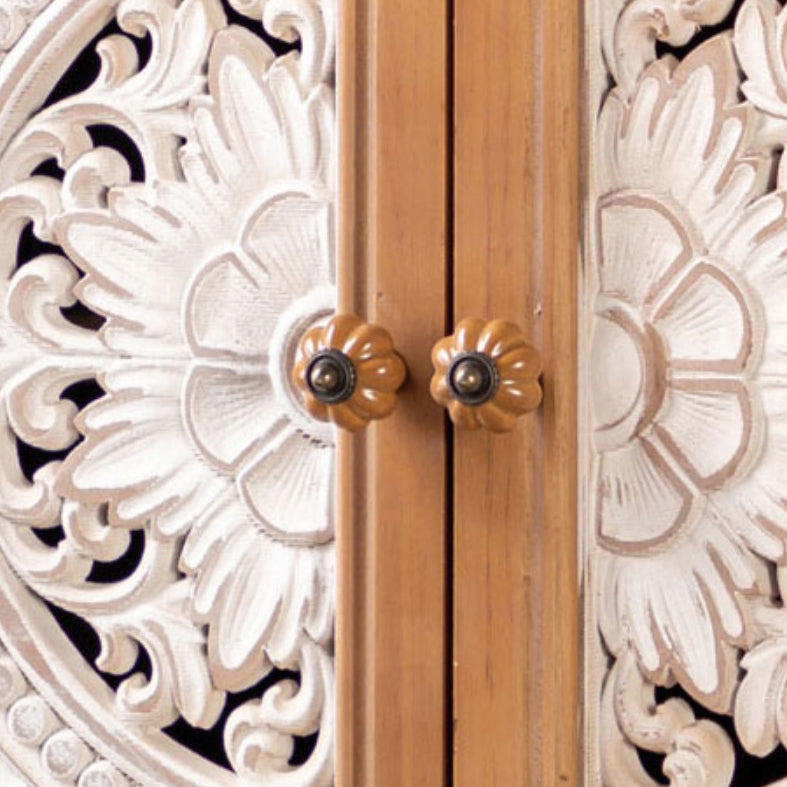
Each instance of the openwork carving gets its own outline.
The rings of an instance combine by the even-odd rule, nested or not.
[[[719,786],[748,783],[754,768],[774,778],[787,776],[749,762],[743,775],[741,759],[766,756],[786,742],[787,641],[784,564],[787,544],[787,196],[782,151],[787,140],[786,63],[783,41],[787,13],[776,1],[712,2],[603,2],[589,15],[599,63],[603,57],[609,74],[591,79],[593,159],[587,233],[587,294],[590,334],[585,379],[590,389],[588,511],[589,625],[601,633],[598,649],[589,642],[589,699],[590,782],[613,786],[655,784],[639,752],[662,754],[661,768],[671,784]],[[701,25],[716,25],[726,18],[727,28],[690,46]],[[657,49],[656,41],[684,47],[682,60]],[[737,763],[732,737],[744,751]],[[667,700],[657,697],[656,688],[673,693]]]
[[[0,657],[0,748],[33,781],[55,778],[75,786],[255,784],[323,787],[333,783],[333,428],[308,417],[289,378],[300,339],[334,309],[333,227],[335,150],[333,75],[335,19],[331,0],[235,0],[228,6],[216,0],[14,0],[0,13],[0,103],[0,640],[8,651]],[[174,722],[221,732],[228,768],[213,764],[161,732]],[[88,88],[46,102],[62,73],[94,39],[101,68]],[[92,667],[66,639],[49,610],[61,610],[86,623],[99,639],[99,653]],[[299,45],[274,53],[269,36]]]

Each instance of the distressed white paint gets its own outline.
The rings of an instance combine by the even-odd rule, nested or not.
[[[787,591],[782,566],[787,552],[787,188],[780,147],[787,142],[787,65],[783,43],[787,14],[775,0],[746,0],[735,15],[728,0],[695,3],[600,0],[588,3],[588,38],[591,54],[588,137],[591,146],[584,304],[590,362],[582,375],[589,394],[584,428],[587,613],[587,783],[618,787],[654,784],[638,762],[636,747],[664,754],[664,771],[673,784],[727,787],[734,776],[734,748],[723,729],[709,720],[698,721],[682,699],[656,705],[652,687],[678,684],[708,710],[732,716],[742,746],[760,757],[787,743],[787,617],[781,603]],[[680,46],[689,43],[700,25],[718,24],[726,18],[727,30],[690,49],[681,62],[670,56],[656,58],[656,39]],[[612,665],[593,655],[597,636]],[[601,80],[602,62],[608,67],[608,85]]]
[[[17,1],[0,8],[0,51],[11,51],[0,66],[0,95],[9,96],[0,123],[0,233],[0,640],[6,647],[0,665],[10,675],[0,728],[0,746],[34,784],[125,787],[131,783],[324,787],[332,783],[334,563],[332,506],[333,432],[303,412],[288,379],[301,335],[333,309],[335,299],[333,245],[335,154],[333,74],[335,17],[333,3],[316,0],[232,0],[237,9],[283,39],[301,38],[302,51],[277,58],[259,37],[228,22],[219,0],[90,0],[75,7],[72,0]],[[169,740],[159,731],[180,716],[198,728],[215,724],[230,693],[252,686],[275,667],[301,671],[301,684],[283,681],[230,714],[223,737],[233,771],[222,770]],[[141,68],[128,35],[105,37],[100,44],[102,72],[87,90],[41,111],[40,100],[95,33],[113,15],[127,34],[153,36],[151,60]],[[99,669],[124,676],[133,666],[138,648],[145,648],[154,676],[130,675],[111,693],[70,645],[36,595],[84,618],[103,638]],[[144,530],[144,553],[130,578],[107,585],[86,581],[94,561],[113,561],[127,550],[130,529]],[[86,129],[95,124],[114,125],[132,139],[145,165],[145,182],[132,182],[128,162],[112,148],[94,146]],[[44,450],[69,450],[64,462],[50,462],[28,483],[18,463],[16,438]],[[16,268],[17,238],[31,220],[38,238],[63,248]],[[80,413],[61,393],[83,379],[97,379],[106,394]],[[314,754],[301,767],[288,766],[293,737],[320,731]],[[100,331],[74,325],[61,312],[78,301],[106,319]],[[46,547],[30,531],[61,524],[66,536],[56,548]],[[51,157],[66,171],[63,182],[31,172]],[[20,27],[2,34],[4,14]]]

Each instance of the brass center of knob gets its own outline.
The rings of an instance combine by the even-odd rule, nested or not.
[[[306,374],[307,384],[312,394],[320,401],[327,404],[337,404],[347,400],[351,397],[355,387],[355,369],[349,358],[339,350],[327,350],[314,356],[310,362]]]
[[[449,369],[448,376],[449,386],[454,397],[464,404],[473,406],[485,403],[494,395],[498,382],[498,373],[495,364],[487,355],[480,353],[467,353],[456,358]]]

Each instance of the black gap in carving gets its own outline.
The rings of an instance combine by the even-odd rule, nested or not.
[[[230,769],[230,764],[225,752],[223,742],[224,729],[228,718],[233,711],[248,701],[259,700],[266,691],[280,681],[289,679],[300,683],[300,677],[297,672],[278,670],[274,670],[254,686],[241,692],[228,694],[226,703],[218,722],[209,730],[198,729],[188,724],[182,717],[163,731],[176,741],[196,752],[207,759],[222,767]],[[294,739],[294,751],[289,763],[294,766],[305,763],[313,752],[318,735],[303,736]]]
[[[64,99],[82,92],[91,86],[99,74],[101,62],[96,50],[97,43],[108,35],[122,32],[114,20],[98,33],[93,39],[72,62],[50,93],[43,105],[45,107],[55,104]]]
[[[769,586],[771,590],[770,601],[774,606],[781,608],[784,606],[784,600],[781,595],[779,590],[778,575],[778,565],[769,561],[765,563],[769,577]]]
[[[72,450],[73,446],[61,451],[48,451],[30,445],[22,441],[17,438],[17,452],[21,469],[24,476],[28,481],[32,481],[35,473],[42,467],[50,462],[64,459],[68,454]]]
[[[769,167],[766,188],[768,192],[775,191],[779,188],[779,171],[781,162],[784,155],[784,145],[777,145],[773,147],[774,155],[766,162],[762,165]]]
[[[59,165],[55,158],[48,158],[40,163],[31,173],[34,176],[44,176],[52,178],[62,182],[65,176],[65,172]]]
[[[59,525],[49,528],[31,528],[32,531],[41,542],[50,547],[56,547],[65,537],[64,529]]]
[[[733,22],[745,0],[736,0],[730,12],[724,20],[716,25],[701,27],[688,43],[679,47],[673,46],[661,41],[656,41],[656,55],[660,58],[666,54],[670,54],[682,61],[689,53],[697,48],[703,43],[718,34],[727,32],[731,30]]]
[[[63,256],[64,252],[59,246],[43,241],[35,235],[32,222],[29,222],[24,228],[20,234],[17,249],[17,266],[20,267],[26,263],[39,256],[47,254],[54,254]]]
[[[145,542],[144,531],[140,529],[129,531],[130,540],[126,552],[117,559],[109,562],[95,561],[87,578],[88,582],[109,584],[119,582],[131,576],[139,564],[144,552]]]
[[[17,454],[21,471],[26,479],[31,483],[36,472],[43,467],[53,461],[60,461],[66,458],[73,448],[81,442],[81,436],[69,447],[58,451],[50,451],[33,446],[16,437]],[[103,395],[103,391],[94,379],[86,379],[72,384],[63,390],[62,398],[72,401],[80,410]]]
[[[131,669],[121,675],[114,675],[100,671],[96,668],[95,664],[100,652],[100,640],[93,627],[82,618],[49,602],[45,601],[47,607],[64,633],[94,671],[113,691],[117,691],[120,684],[132,674],[141,673],[149,680],[152,674],[152,666],[149,656],[143,647],[139,647],[136,661]]]
[[[106,147],[116,150],[127,162],[130,169],[132,182],[145,182],[145,169],[142,156],[136,145],[128,135],[113,125],[97,124],[88,126],[87,130],[95,147]]]
[[[40,256],[49,254],[61,256],[66,256],[62,248],[54,244],[42,240],[35,234],[33,222],[28,222],[20,234],[17,246],[17,268]],[[104,317],[92,311],[81,302],[77,301],[71,306],[59,309],[66,320],[77,326],[96,331],[100,329],[106,321]],[[84,274],[77,268],[78,273],[81,279]]]
[[[664,755],[637,748],[637,752],[640,762],[647,774],[659,784],[668,785],[669,781],[665,776],[662,769],[664,760]]]
[[[296,766],[305,764],[311,756],[314,751],[320,733],[315,733],[309,736],[296,737],[293,754],[289,761],[289,765]]]
[[[660,704],[670,698],[676,697],[688,702],[697,718],[711,720],[724,729],[734,745],[736,768],[730,787],[764,787],[771,784],[775,779],[784,778],[787,774],[787,750],[780,746],[771,754],[762,758],[751,755],[743,749],[736,735],[733,717],[709,712],[677,685],[668,689],[658,686],[655,692],[657,704]],[[658,771],[660,774],[663,757],[659,757]],[[661,775],[661,782],[666,783]],[[639,757],[642,761],[642,752]]]
[[[100,642],[98,636],[92,627],[80,617],[58,607],[45,600],[47,607],[61,628],[83,657],[92,665],[100,652]]]
[[[97,44],[103,39],[111,35],[125,35],[119,26],[117,21],[113,19],[91,40],[66,70],[43,104],[44,108],[55,104],[64,99],[82,92],[91,86],[99,74],[101,62],[96,50]],[[152,49],[151,35],[147,34],[143,38],[127,35],[126,36],[136,47],[140,71],[149,61]]]
[[[76,382],[65,388],[62,393],[61,398],[70,400],[81,410],[104,395],[104,391],[95,379],[91,378]]]
[[[273,37],[263,28],[261,20],[250,18],[242,14],[233,8],[224,0],[223,5],[225,13],[227,17],[228,23],[240,26],[248,30],[258,37],[263,39],[278,58],[293,51],[301,52],[301,41],[297,40],[291,43]]]
[[[106,321],[104,317],[91,310],[80,301],[76,301],[72,306],[61,308],[60,310],[66,320],[74,325],[88,330],[99,331]]]
[[[138,70],[142,71],[148,64],[152,55],[152,36],[147,32],[141,37],[130,35],[128,36],[134,45],[137,51],[138,63]]]

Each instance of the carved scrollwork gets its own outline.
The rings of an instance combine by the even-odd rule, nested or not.
[[[63,22],[73,0],[19,1],[0,10],[0,53],[13,44],[29,58],[26,108],[9,115],[19,124],[0,133],[0,236],[0,554],[30,595],[84,621],[100,640],[95,666],[115,688],[106,697],[107,728],[123,727],[123,740],[107,741],[99,723],[89,730],[67,698],[9,699],[8,719],[25,744],[40,748],[42,773],[79,786],[173,783],[187,773],[194,784],[328,785],[333,779],[333,428],[308,417],[289,378],[301,336],[333,311],[335,299],[333,244],[335,160],[334,100],[335,8],[318,0],[234,0],[230,8],[217,0],[90,0]],[[89,86],[40,105],[59,75],[35,68],[55,35],[74,60],[95,34],[80,18],[114,25],[95,39],[100,68]],[[197,728],[222,727],[228,772],[163,739],[160,731],[178,720]],[[27,683],[54,619],[39,606],[26,648],[11,649],[0,666],[0,692],[4,690],[3,663],[16,670],[6,683],[12,693]],[[97,580],[104,567],[131,560],[132,543],[139,552],[123,577]],[[126,766],[137,744],[150,755],[148,774]],[[262,35],[300,44],[277,57]],[[0,65],[0,92],[19,66],[10,57]],[[257,686],[261,696],[235,707],[232,695]],[[27,449],[45,457],[32,474],[23,460]],[[96,759],[96,751],[115,747],[119,765]],[[20,260],[20,251],[31,236],[42,250]],[[79,661],[68,655],[69,681],[80,681]],[[125,144],[97,141],[96,129],[107,129]],[[88,383],[96,392],[85,402],[72,391]],[[245,26],[228,22],[230,10],[249,18]],[[313,743],[295,756],[301,738]]]
[[[594,674],[603,697],[598,718],[598,777],[601,784],[654,784],[637,751],[665,754],[664,771],[676,784],[729,786],[738,783],[730,732],[747,755],[763,758],[785,742],[784,698],[787,652],[783,609],[787,519],[783,480],[787,459],[787,324],[783,312],[787,287],[787,194],[782,150],[786,141],[784,9],[776,0],[744,0],[730,14],[732,3],[628,3],[615,9],[602,3],[597,43],[608,64],[610,83],[594,121],[593,212],[586,251],[591,263],[587,297],[592,312],[586,380],[592,399],[589,440],[592,471],[589,517],[594,618],[611,666]],[[727,19],[727,27],[678,57],[668,50],[659,56],[654,41],[685,47],[699,25],[716,25]],[[672,719],[655,749],[642,719]],[[697,704],[674,698],[656,707],[653,690],[674,688]],[[695,720],[697,707],[727,721]]]

